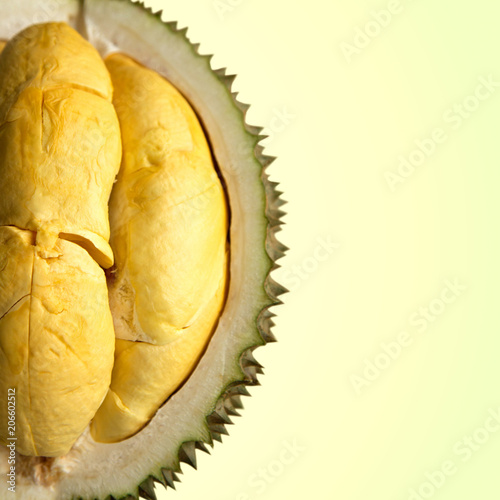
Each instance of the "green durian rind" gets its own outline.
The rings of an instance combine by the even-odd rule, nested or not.
[[[99,34],[92,32],[92,25],[88,23],[86,9],[105,5],[119,9],[115,13],[133,21],[138,18],[159,27],[182,43],[184,51],[189,52],[188,57],[206,72],[207,78],[215,78],[225,95],[225,104],[231,111],[229,128],[237,127],[244,130],[244,141],[231,145],[212,135],[214,128],[210,126],[210,110],[206,108],[207,97],[179,83],[179,77],[173,72],[164,75],[183,92],[198,113],[212,145],[215,158],[221,169],[223,178],[227,181],[233,223],[236,219],[238,199],[231,199],[231,177],[244,176],[246,180],[251,179],[252,184],[245,194],[252,198],[251,203],[258,234],[250,241],[243,241],[244,245],[253,245],[252,252],[259,255],[252,258],[258,263],[260,287],[254,287],[251,310],[245,319],[241,338],[238,343],[234,359],[224,359],[224,382],[215,397],[210,398],[205,408],[195,408],[203,418],[189,422],[192,428],[184,433],[170,456],[159,459],[148,468],[148,473],[132,479],[135,487],[113,485],[107,489],[105,498],[89,491],[71,492],[73,499],[89,500],[106,498],[118,500],[143,498],[156,499],[154,488],[155,482],[174,489],[181,469],[181,461],[196,468],[196,450],[208,452],[207,444],[211,446],[228,432],[226,428],[242,407],[241,396],[249,396],[248,387],[258,385],[258,376],[262,371],[262,366],[253,358],[253,352],[257,347],[276,340],[271,332],[274,315],[272,307],[281,303],[280,296],[287,291],[271,278],[272,271],[278,268],[277,262],[285,253],[286,247],[278,241],[276,235],[279,231],[284,213],[281,208],[284,203],[276,183],[269,180],[267,168],[275,158],[264,154],[260,141],[265,138],[260,128],[247,125],[245,117],[249,106],[237,101],[237,95],[231,90],[235,75],[227,75],[225,69],[212,70],[210,63],[211,56],[199,54],[198,45],[192,45],[186,35],[187,29],[178,29],[176,23],[162,22],[162,11],[154,12],[142,4],[124,0],[86,0],[82,3],[85,10],[72,18],[73,23],[103,52],[107,50],[91,39]],[[220,151],[222,143],[232,154],[230,171],[224,171],[224,156]],[[154,62],[148,61],[142,53],[139,58],[131,49],[128,54],[153,69],[159,70]],[[236,157],[242,158],[249,170],[241,171]],[[73,10],[75,2],[70,0],[58,0],[60,4],[67,4]],[[237,243],[238,233],[231,233],[233,251]],[[103,19],[105,24],[118,23],[114,16]],[[33,499],[41,493],[35,487]],[[149,431],[148,426],[136,436]],[[232,278],[231,287],[235,288],[237,284]],[[69,498],[57,494],[53,498]],[[117,44],[125,53],[123,44]]]

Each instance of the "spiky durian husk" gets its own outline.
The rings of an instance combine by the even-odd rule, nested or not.
[[[237,416],[242,406],[241,397],[250,395],[248,388],[259,384],[258,375],[262,373],[262,366],[254,359],[253,352],[257,347],[276,340],[271,332],[274,314],[271,309],[275,305],[281,304],[280,296],[287,291],[271,277],[271,273],[280,266],[275,262],[282,257],[287,249],[278,240],[276,235],[280,230],[284,213],[281,208],[284,203],[276,183],[270,181],[267,171],[274,158],[266,155],[260,143],[265,137],[261,128],[248,125],[246,121],[246,113],[249,106],[238,101],[237,94],[232,91],[232,85],[236,75],[227,75],[225,69],[212,70],[210,63],[212,56],[199,54],[199,45],[191,43],[187,37],[187,29],[178,29],[177,24],[161,20],[162,11],[154,12],[143,4],[134,2],[136,8],[146,15],[152,16],[169,32],[182,39],[185,44],[189,46],[193,56],[202,61],[207,71],[215,74],[222,88],[231,96],[232,104],[237,110],[241,127],[245,129],[246,133],[250,138],[251,149],[247,153],[253,155],[260,168],[260,176],[265,199],[265,216],[267,220],[266,237],[260,242],[267,253],[266,275],[263,287],[267,297],[255,322],[255,333],[249,336],[250,342],[239,352],[239,362],[240,376],[236,377],[225,386],[206,418],[205,426],[207,431],[203,438],[179,442],[177,458],[144,478],[135,491],[129,491],[127,495],[107,496],[111,500],[136,499],[140,497],[148,499],[155,499],[154,485],[156,481],[167,487],[175,488],[175,482],[179,481],[178,475],[181,470],[181,461],[196,468],[196,450],[209,451],[208,445],[213,447],[214,441],[221,441],[222,435],[228,434],[226,427],[232,423],[232,417]],[[74,25],[83,26],[81,13],[79,17],[73,16]],[[119,0],[125,4],[131,4],[131,0]],[[52,19],[41,19],[46,22]]]

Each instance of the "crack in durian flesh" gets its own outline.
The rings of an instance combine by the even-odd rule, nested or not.
[[[30,27],[14,38],[0,57],[0,331],[0,388],[2,401],[10,388],[16,388],[16,423],[17,451],[24,455],[61,456],[67,452],[92,419],[91,432],[96,441],[111,442],[122,440],[139,431],[193,370],[214,329],[223,306],[228,279],[227,206],[203,131],[192,109],[179,92],[163,78],[123,55],[109,56],[105,66],[94,48],[64,23],[49,23]],[[0,409],[0,443],[7,444],[7,402]],[[119,164],[123,146],[122,164],[109,203],[111,238],[109,247],[108,200]],[[107,282],[102,267],[109,268],[116,258]]]

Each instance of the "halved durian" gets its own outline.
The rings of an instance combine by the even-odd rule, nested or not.
[[[98,50],[103,58],[117,52],[126,54],[144,66],[154,69],[180,91],[195,110],[203,125],[225,188],[230,214],[230,241],[229,284],[224,308],[209,344],[190,376],[159,410],[149,424],[133,436],[118,443],[96,443],[87,429],[66,455],[48,460],[18,458],[16,491],[25,499],[108,498],[137,497],[154,498],[154,480],[173,487],[181,461],[196,465],[195,448],[206,450],[205,443],[211,444],[226,432],[225,425],[241,406],[240,396],[248,394],[246,386],[255,384],[260,367],[251,354],[254,348],[274,339],[270,331],[273,316],[268,307],[279,302],[278,296],[285,291],[268,276],[286,249],[276,239],[275,234],[279,228],[282,202],[274,184],[268,181],[264,169],[273,159],[262,155],[260,130],[244,125],[245,106],[236,101],[231,92],[232,76],[226,76],[224,70],[213,72],[210,67],[208,56],[199,56],[182,31],[178,31],[175,25],[162,23],[160,16],[126,0],[86,0],[80,13],[78,1],[60,0],[56,3],[21,0],[6,4],[4,18],[0,23],[0,38],[8,39],[33,22],[63,21],[79,29]],[[8,471],[8,450],[0,447],[0,474]],[[9,494],[6,483],[1,485],[0,499]]]

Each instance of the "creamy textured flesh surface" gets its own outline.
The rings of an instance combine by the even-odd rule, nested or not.
[[[58,256],[44,258],[36,244],[36,236],[33,232],[3,225],[0,231],[0,393],[7,396],[9,389],[15,389],[15,425],[10,429],[8,425],[8,404],[0,405],[0,434],[2,444],[8,444],[10,435],[16,437],[16,450],[25,455],[59,456],[67,453],[94,415],[108,388],[113,358],[113,340],[112,319],[109,310],[104,272],[83,248],[59,238],[51,251]]]
[[[106,63],[115,88],[113,102],[120,121],[123,147],[123,161],[110,201],[111,245],[115,254],[115,267],[109,281],[109,295],[117,339],[113,373],[110,391],[90,427],[95,440],[110,442],[123,439],[138,431],[191,372],[204,349],[223,306],[226,284],[228,219],[224,192],[212,162],[210,151],[197,117],[181,94],[159,75],[122,55],[116,54],[107,58]]]
[[[119,126],[112,102],[112,85],[104,64],[96,50],[75,31],[62,22],[42,25],[35,25],[18,34],[4,49],[0,58],[0,164],[2,179],[0,187],[0,225],[10,225],[43,233],[47,240],[47,252],[57,237],[82,242],[99,264],[106,268],[113,264],[113,255],[108,244],[109,234],[108,203],[112,185],[120,165],[121,149]]]
[[[108,243],[109,229],[107,201],[121,160],[119,125],[112,103],[112,85],[104,64],[96,50],[70,27],[60,23],[33,26],[20,33],[5,46],[0,57],[0,237],[0,394],[7,395],[10,388],[15,390],[15,429],[8,425],[8,404],[0,405],[0,443],[7,444],[10,436],[16,436],[16,451],[24,455],[60,456],[66,454],[89,423],[103,399],[109,386],[113,362],[114,334],[104,271],[99,265],[110,267],[114,259]]]

